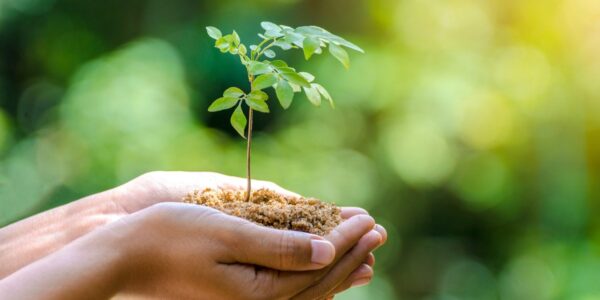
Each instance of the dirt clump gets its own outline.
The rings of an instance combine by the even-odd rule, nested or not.
[[[214,208],[231,215],[243,218],[258,224],[278,229],[301,231],[324,236],[342,221],[340,208],[332,204],[324,202],[314,198],[309,198],[286,196],[269,189],[260,189],[252,192],[251,201],[246,201],[245,190],[217,190],[208,188],[202,191],[195,191],[183,197],[184,202],[208,206]]]

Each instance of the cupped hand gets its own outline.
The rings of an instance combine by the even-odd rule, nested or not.
[[[212,172],[176,172],[155,171],[143,175],[121,186],[116,190],[114,200],[116,205],[126,212],[133,212],[151,205],[167,201],[179,201],[188,193],[195,190],[202,190],[206,188],[219,189],[233,189],[238,190],[246,188],[246,179]],[[377,225],[374,232],[360,240],[351,254],[353,258],[347,258],[341,263],[345,267],[337,266],[333,271],[334,275],[329,275],[324,282],[315,285],[296,297],[300,299],[304,298],[309,299],[316,298],[315,295],[333,295],[341,292],[353,286],[368,284],[373,276],[373,266],[375,259],[373,253],[368,253],[361,263],[356,263],[359,259],[361,252],[370,247],[370,241],[377,239],[378,232],[382,245],[387,239],[387,233],[381,225]],[[267,188],[285,195],[300,196],[271,182],[258,180],[252,180],[253,189]],[[357,215],[369,215],[364,209],[352,207],[342,207],[342,219],[348,219]],[[339,240],[343,238],[344,230],[340,232],[337,228],[326,238]],[[337,249],[338,255],[335,259],[336,263],[348,249]],[[330,265],[327,270],[333,269]]]
[[[369,215],[359,214],[346,220],[325,238],[301,232],[272,229],[201,206],[178,203],[161,203],[113,223],[105,229],[119,236],[119,240],[127,240],[128,265],[120,296],[137,296],[161,299],[314,299],[331,295],[334,289],[347,279],[352,271],[365,262],[370,252],[382,243],[382,235],[374,230],[375,222]]]

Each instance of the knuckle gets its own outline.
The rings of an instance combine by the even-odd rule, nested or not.
[[[252,228],[253,224],[249,222],[239,222],[236,220],[232,220],[231,228],[230,227],[220,228],[218,235],[222,244],[229,249],[232,253],[236,253],[242,261],[249,261],[248,253],[247,248],[253,241],[253,235],[247,232],[252,232]],[[237,228],[237,230],[230,230],[232,228]]]
[[[283,231],[280,235],[279,239],[278,252],[277,259],[278,257],[278,265],[282,268],[297,266],[302,263],[301,258],[302,248],[294,232],[290,231]]]
[[[159,222],[163,223],[170,219],[173,214],[173,205],[170,203],[164,202],[153,204],[153,205],[145,209],[144,210],[146,218],[153,222]]]
[[[337,227],[330,232],[328,236],[340,242],[345,244],[351,242],[351,236],[346,232],[342,230],[341,230]]]

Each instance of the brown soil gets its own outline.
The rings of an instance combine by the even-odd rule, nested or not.
[[[245,191],[239,190],[220,190],[207,189],[191,193],[184,197],[184,202],[208,206],[219,210],[231,215],[243,218],[262,225],[279,229],[296,230],[324,236],[341,222],[341,209],[333,204],[323,202],[313,198],[302,198],[285,196],[271,190],[263,189],[253,191],[251,201],[245,202]]]

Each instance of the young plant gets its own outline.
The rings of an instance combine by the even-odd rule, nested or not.
[[[266,32],[257,35],[262,39],[259,43],[247,46],[241,42],[239,35],[234,30],[231,34],[225,35],[218,29],[212,26],[206,27],[208,35],[215,40],[215,46],[223,53],[228,53],[238,56],[241,63],[245,66],[250,86],[250,92],[245,92],[239,87],[231,87],[225,90],[222,97],[217,99],[209,106],[208,111],[215,112],[235,107],[230,119],[231,124],[241,137],[247,138],[247,184],[246,201],[250,201],[251,191],[251,147],[254,110],[264,113],[269,113],[268,96],[263,90],[273,88],[281,106],[286,110],[291,104],[295,94],[304,91],[308,100],[315,106],[319,106],[323,97],[334,108],[333,99],[323,86],[314,82],[315,78],[312,74],[305,72],[297,72],[295,68],[291,67],[283,60],[276,60],[275,48],[285,51],[293,49],[302,49],[306,60],[310,59],[315,54],[321,54],[327,47],[330,54],[342,63],[345,68],[349,68],[349,56],[344,47],[363,53],[362,49],[354,44],[317,26],[303,26],[295,28],[262,21],[261,26]],[[242,102],[248,106],[248,119],[243,111]]]

